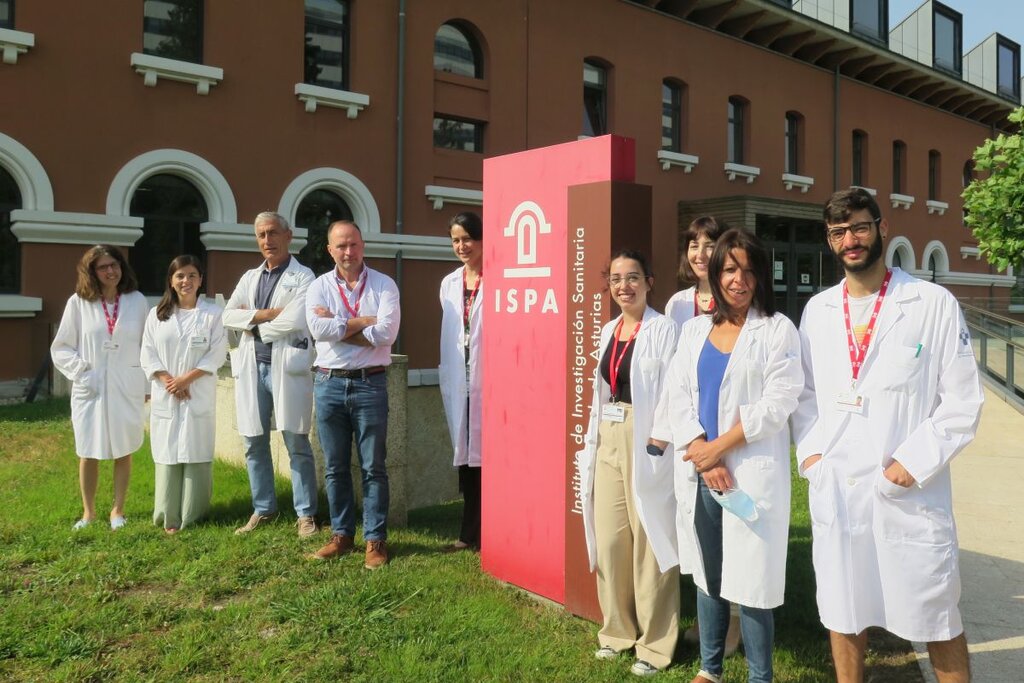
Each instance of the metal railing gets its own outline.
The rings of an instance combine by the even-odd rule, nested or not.
[[[1020,403],[1024,403],[1024,322],[998,314],[974,305],[960,302],[968,326],[971,330],[975,354],[978,361],[981,372],[1001,385],[1006,395]]]

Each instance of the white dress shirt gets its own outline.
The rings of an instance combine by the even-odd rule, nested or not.
[[[386,366],[391,364],[391,347],[397,336],[400,323],[399,293],[395,282],[384,274],[365,265],[355,288],[350,288],[346,282],[337,276],[336,269],[318,277],[309,287],[306,296],[306,318],[311,333],[316,342],[316,366],[321,368],[354,370],[377,366]],[[355,309],[358,303],[358,316],[376,316],[377,323],[367,327],[359,333],[373,346],[367,347],[343,341],[351,313],[341,299],[341,291],[346,296],[350,307]],[[326,308],[334,314],[332,318],[319,317],[313,310],[318,307]]]

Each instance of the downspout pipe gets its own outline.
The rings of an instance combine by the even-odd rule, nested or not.
[[[404,214],[404,116],[405,70],[406,16],[406,0],[399,0],[398,21],[397,83],[396,104],[396,159],[395,182],[396,192],[395,207],[395,233],[400,236],[403,232]],[[403,267],[402,252],[400,248],[395,255],[395,268],[396,282],[400,297],[403,290]],[[400,327],[395,346],[396,353],[403,353],[403,335]]]
[[[840,130],[839,126],[840,106],[840,71],[837,65],[834,71],[834,94],[833,117],[833,192],[839,190],[840,166]]]

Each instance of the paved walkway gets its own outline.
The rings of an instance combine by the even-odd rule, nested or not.
[[[969,644],[974,683],[1005,683],[1024,681],[1024,518],[1024,415],[1008,404],[996,393],[986,388],[986,399],[976,439],[953,461],[954,508],[961,551],[962,598],[960,604]],[[925,651],[918,649],[920,662],[926,681],[935,680]]]

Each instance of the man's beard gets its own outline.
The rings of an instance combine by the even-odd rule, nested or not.
[[[867,257],[863,262],[857,263],[850,263],[845,261],[842,257],[842,252],[837,253],[833,252],[840,265],[846,271],[852,273],[859,273],[869,270],[883,255],[883,242],[880,234],[876,234],[874,240],[868,249]]]

